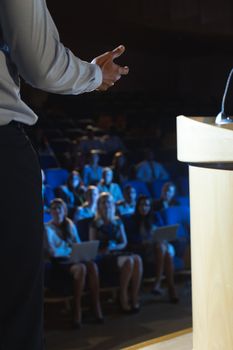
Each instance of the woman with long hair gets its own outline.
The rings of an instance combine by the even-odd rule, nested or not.
[[[48,252],[51,258],[53,268],[58,278],[56,284],[61,283],[60,277],[65,275],[65,281],[67,281],[69,275],[72,276],[73,282],[74,307],[73,324],[75,328],[80,328],[82,318],[81,301],[82,293],[84,289],[86,279],[87,279],[91,295],[92,302],[97,322],[103,321],[102,312],[99,297],[99,277],[97,265],[92,261],[81,263],[73,263],[68,260],[71,253],[73,243],[80,243],[80,239],[76,228],[74,224],[67,216],[67,207],[64,201],[59,198],[55,198],[51,203],[50,207],[52,220],[45,225],[47,242],[48,247]]]
[[[140,256],[123,251],[127,245],[127,239],[122,221],[119,217],[115,216],[115,207],[114,200],[111,194],[103,191],[99,196],[97,208],[97,214],[90,228],[90,240],[100,240],[99,253],[99,258],[97,262],[99,265],[100,271],[106,272],[108,274],[115,274],[119,273],[120,285],[120,303],[122,311],[127,313],[139,311],[139,301],[138,297],[142,274],[142,262]],[[129,288],[130,286],[130,294],[128,294]]]
[[[154,201],[154,209],[155,211],[159,211],[163,209],[170,208],[168,207],[179,205],[179,203],[176,199],[175,197],[176,193],[176,187],[174,183],[172,182],[165,182],[161,190],[161,194],[159,199]]]
[[[163,274],[165,274],[169,293],[170,301],[174,303],[178,302],[178,295],[177,297],[174,281],[174,267],[173,258],[175,254],[174,247],[166,241],[159,242],[154,241],[153,236],[154,232],[156,235],[156,227],[155,216],[152,207],[150,198],[146,196],[139,196],[137,203],[135,213],[132,218],[133,223],[133,227],[129,233],[128,237],[130,249],[140,254],[145,263],[153,264],[154,267],[155,279],[154,285],[152,291],[153,294],[158,295],[162,295],[161,284]]]

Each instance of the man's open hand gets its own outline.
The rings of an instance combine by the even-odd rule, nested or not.
[[[127,66],[123,67],[118,65],[114,63],[114,60],[123,54],[125,50],[125,46],[121,45],[119,46],[113,50],[105,53],[95,58],[92,62],[100,66],[101,70],[102,70],[103,78],[102,84],[99,86],[97,90],[101,91],[105,91],[110,87],[114,85],[116,81],[120,79],[122,75],[127,75],[129,71],[129,69]]]

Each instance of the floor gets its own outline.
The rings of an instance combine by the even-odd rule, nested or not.
[[[122,349],[126,347],[171,333],[188,328],[192,327],[191,294],[190,280],[186,278],[177,282],[180,299],[179,304],[170,304],[166,292],[162,298],[153,296],[150,292],[150,286],[144,286],[141,295],[141,309],[140,313],[133,315],[124,315],[120,313],[118,306],[105,296],[103,306],[105,317],[105,323],[101,325],[93,323],[91,315],[87,310],[84,314],[83,327],[79,330],[73,330],[71,327],[71,314],[64,309],[64,305],[58,304],[47,304],[45,308],[45,325],[47,350],[73,350],[77,349],[82,350],[107,350]]]

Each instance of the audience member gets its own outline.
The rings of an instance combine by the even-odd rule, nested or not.
[[[119,217],[115,216],[115,206],[113,198],[110,194],[105,192],[100,194],[98,201],[97,214],[90,228],[90,240],[100,240],[99,256],[97,262],[101,272],[113,275],[119,272],[120,276],[120,302],[122,311],[127,313],[131,312],[135,312],[139,310],[139,302],[138,295],[141,282],[142,272],[142,263],[141,258],[137,255],[121,251],[127,246],[127,240],[123,224]],[[130,297],[128,294],[129,286],[131,286],[130,291]]]
[[[87,154],[93,149],[102,149],[103,147],[100,137],[96,136],[95,133],[98,129],[95,127],[91,125],[88,125],[86,128],[86,135],[82,137],[81,138],[79,143],[78,150],[82,152],[83,154]]]
[[[33,143],[34,146],[40,157],[45,155],[48,156],[53,156],[56,161],[56,157],[54,152],[50,145],[48,140],[44,132],[44,130],[39,127],[36,127],[35,130],[31,130],[32,137]]]
[[[102,168],[99,164],[99,151],[97,150],[92,149],[89,153],[89,163],[84,166],[83,171],[83,181],[85,186],[93,185],[97,185],[101,179],[102,177]]]
[[[68,209],[68,217],[72,217],[77,206],[78,206],[82,205],[85,201],[85,194],[86,190],[84,186],[82,185],[82,181],[79,172],[75,170],[73,170],[69,175],[66,185],[62,185],[56,189],[56,193],[57,197],[62,198],[67,205]]]
[[[154,231],[156,230],[156,224],[150,200],[147,196],[140,196],[138,199],[135,213],[132,218],[133,222],[132,232],[128,232],[128,240],[130,249],[140,254],[145,264],[150,264],[154,265],[155,281],[152,291],[153,294],[158,295],[162,295],[161,284],[163,273],[165,273],[171,302],[178,302],[174,281],[174,269],[173,258],[175,254],[175,250],[173,246],[166,241],[160,242],[156,242],[153,238]]]
[[[43,207],[45,212],[47,212],[49,211],[50,203],[54,198],[55,197],[52,187],[47,184],[46,183],[46,179],[44,171],[41,168],[42,186],[42,193]]]
[[[121,200],[123,200],[123,195],[120,186],[116,183],[112,182],[113,178],[113,173],[111,168],[107,167],[106,167],[103,169],[102,178],[99,184],[98,183],[98,188],[100,192],[100,193],[105,192],[106,192],[110,193],[113,197],[114,201],[117,202]]]
[[[103,150],[107,153],[112,154],[118,151],[126,152],[126,148],[122,140],[117,134],[115,127],[113,125],[109,131],[108,133],[104,135],[101,139],[103,146]]]
[[[56,198],[51,203],[51,210],[52,220],[45,225],[48,247],[48,251],[51,258],[54,274],[58,279],[57,283],[62,283],[62,276],[71,275],[73,279],[74,309],[73,322],[74,328],[80,328],[82,318],[81,301],[82,294],[85,284],[85,280],[88,280],[89,287],[95,315],[98,322],[102,322],[103,320],[102,312],[99,297],[99,280],[98,269],[95,263],[92,261],[85,263],[73,263],[69,262],[69,257],[71,253],[73,243],[80,243],[80,239],[76,228],[72,221],[67,216],[67,207],[65,203],[62,199]]]
[[[97,202],[99,195],[99,191],[97,187],[92,185],[88,187],[86,193],[86,200],[83,204],[82,206],[77,207],[77,208],[74,214],[73,220],[76,225],[76,222],[80,220],[94,217],[96,215],[97,207]]]
[[[136,165],[136,178],[140,181],[150,183],[158,179],[164,180],[168,180],[169,178],[169,174],[161,164],[154,160],[154,155],[153,150],[149,149],[145,151],[145,156],[143,161]]]
[[[119,151],[114,154],[114,155],[112,163],[112,168],[111,166],[113,173],[113,181],[119,184],[121,184],[125,181],[129,180],[130,175],[130,171],[129,164],[127,163],[125,155],[120,151]]]
[[[159,211],[163,209],[165,209],[171,206],[174,206],[179,204],[177,200],[175,198],[176,191],[176,187],[174,183],[170,182],[166,182],[163,186],[161,191],[161,195],[159,200],[155,200],[154,203],[154,209],[155,211]]]
[[[137,194],[135,188],[130,185],[128,185],[124,187],[123,196],[124,194],[124,200],[118,202],[117,205],[117,212],[118,212],[120,216],[125,215],[130,215],[134,214],[136,206],[136,200]]]

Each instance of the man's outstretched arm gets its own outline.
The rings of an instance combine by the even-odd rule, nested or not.
[[[0,7],[0,20],[2,27],[4,39],[9,47],[11,60],[15,63],[20,74],[30,85],[43,90],[60,94],[77,94],[94,90],[98,88],[104,90],[113,85],[125,71],[125,68],[120,67],[112,61],[122,52],[122,48],[118,48],[108,53],[106,53],[94,59],[92,63],[85,62],[77,57],[61,43],[57,29],[49,13],[44,0],[1,0]]]

